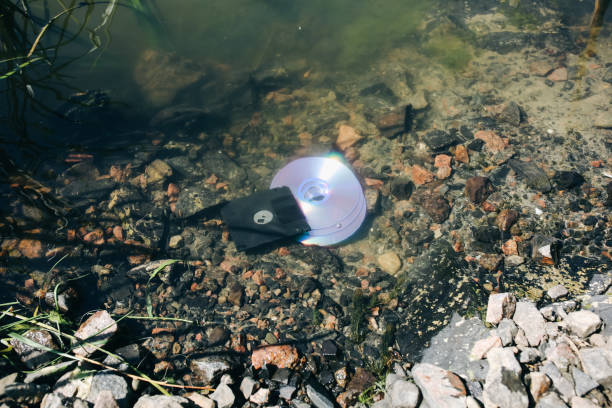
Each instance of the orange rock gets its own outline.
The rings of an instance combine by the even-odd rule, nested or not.
[[[288,345],[270,345],[258,348],[254,350],[251,356],[251,363],[255,369],[259,369],[265,365],[273,365],[279,368],[292,368],[298,361],[298,355],[297,350],[295,347]]]
[[[462,145],[458,145],[456,148],[455,153],[455,160],[459,162],[465,163],[469,163],[469,156],[466,147]]]
[[[372,187],[379,188],[383,186],[384,184],[384,182],[383,181],[378,179],[368,178],[366,177],[364,180],[366,185]]]
[[[450,167],[451,163],[451,156],[444,154],[440,154],[435,157],[434,167],[438,168],[445,167]]]
[[[444,167],[439,167],[436,173],[436,177],[441,180],[450,177],[452,171],[451,167],[447,166],[442,166]]]
[[[147,255],[143,254],[138,254],[140,255],[132,255],[128,256],[128,261],[130,264],[131,265],[138,265],[143,263],[149,259]]]
[[[511,226],[515,223],[518,218],[518,213],[516,210],[508,209],[503,209],[499,214],[496,219],[496,225],[503,231],[509,230]]]
[[[500,137],[492,131],[488,130],[480,130],[474,135],[476,139],[480,139],[484,141],[487,148],[488,149],[493,152],[499,152],[505,149],[508,145],[507,140],[505,140]]]
[[[179,189],[177,185],[173,183],[171,183],[168,185],[167,192],[168,197],[170,197],[177,196],[179,193]]]
[[[258,285],[262,285],[264,284],[264,280],[263,273],[261,270],[257,270],[253,273],[252,280]]]
[[[518,250],[516,241],[514,239],[510,239],[508,240],[502,244],[502,250],[504,254],[508,256],[513,255],[518,255]]]
[[[547,76],[548,79],[554,81],[566,81],[568,78],[568,72],[566,68],[565,67],[561,67],[556,69]]]
[[[100,229],[95,229],[95,230],[88,233],[83,236],[83,241],[90,243],[92,243],[95,245],[100,245],[104,243],[103,231]]]
[[[418,165],[413,165],[411,169],[411,173],[412,181],[417,185],[422,185],[433,181],[434,177],[432,173],[422,167]]]
[[[339,133],[336,140],[336,144],[342,151],[352,146],[359,140],[363,137],[358,134],[355,129],[347,125],[341,125],[339,129]]]
[[[113,237],[120,241],[123,241],[124,237],[124,235],[123,230],[121,226],[118,225],[114,227],[112,231]]]
[[[488,212],[494,212],[497,210],[497,206],[493,204],[488,201],[484,201],[481,205],[483,209],[484,210]]]
[[[19,243],[18,248],[19,252],[24,256],[30,259],[36,258],[40,258],[43,254],[42,249],[42,245],[41,241],[37,240],[29,239],[22,239]]]
[[[215,185],[218,181],[219,180],[217,176],[213,174],[206,179],[205,178],[205,183],[211,185]]]

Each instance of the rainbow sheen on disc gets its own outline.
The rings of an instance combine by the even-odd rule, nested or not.
[[[359,229],[366,215],[366,203],[362,188],[358,180],[351,170],[340,160],[326,157],[307,157],[290,162],[277,173],[271,182],[271,188],[285,186],[289,187],[312,230],[300,238],[301,242],[308,245],[333,245],[346,239]]]

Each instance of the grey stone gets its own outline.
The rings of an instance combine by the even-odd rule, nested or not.
[[[240,390],[243,394],[244,398],[248,400],[252,394],[258,384],[258,382],[253,379],[253,378],[249,376],[245,376],[241,382],[240,386]]]
[[[37,347],[33,347],[14,338],[9,341],[18,357],[19,356],[21,360],[28,368],[33,369],[55,358],[57,356],[50,352]],[[39,344],[43,347],[57,350],[58,348],[50,333],[44,330],[29,330],[23,334],[23,337],[35,343]]]
[[[395,381],[401,380],[405,380],[405,375],[399,375],[392,373],[388,373],[385,379],[385,390],[389,390],[392,385]]]
[[[514,337],[518,330],[518,328],[512,319],[502,319],[499,323],[498,327],[494,331],[500,338],[504,347],[512,344]]]
[[[272,381],[274,381],[284,385],[288,384],[291,376],[292,372],[290,369],[286,368],[280,368],[278,369],[277,369],[272,377]]]
[[[235,397],[230,387],[226,384],[220,384],[209,397],[217,403],[217,408],[230,408],[234,403]]]
[[[612,388],[612,351],[605,348],[595,347],[597,348],[584,348],[579,351],[583,368],[588,375],[594,380],[605,387]]]
[[[537,403],[536,408],[569,408],[565,403],[557,394],[553,392],[549,392],[542,397]]]
[[[547,305],[547,306],[540,308],[540,312],[545,319],[551,322],[555,320],[555,308],[551,305]]]
[[[223,375],[231,370],[231,365],[226,359],[216,356],[208,356],[192,361],[190,366],[192,371],[202,379],[205,384],[211,384]]]
[[[535,348],[528,347],[526,348],[522,348],[519,354],[519,362],[523,364],[536,362],[536,361],[540,360],[542,356],[539,350]]]
[[[587,310],[582,310],[569,313],[565,321],[569,329],[575,334],[582,338],[586,338],[591,334],[598,330],[602,323],[601,318],[596,314]]]
[[[547,348],[545,353],[547,360],[555,364],[560,370],[564,371],[568,371],[569,365],[578,365],[579,363],[578,357],[575,354],[571,347],[564,341],[563,341],[553,346],[554,343],[551,342],[551,347]]]
[[[581,397],[600,385],[589,376],[585,373],[572,365],[571,370],[572,375],[575,385],[575,391],[577,396]]]
[[[145,395],[140,397],[136,403],[133,408],[179,408],[188,407],[190,403],[188,399],[182,397],[176,396],[154,395],[155,396]]]
[[[556,365],[551,362],[547,361],[542,366],[540,371],[548,376],[552,381],[554,388],[562,395],[564,399],[569,401],[569,399],[575,395],[574,384],[568,379],[563,376],[559,370]]]
[[[468,378],[484,378],[486,371],[470,373],[473,369],[478,369],[479,365],[470,361],[469,356],[472,349],[476,341],[488,336],[489,332],[485,327],[481,319],[476,318],[470,319],[465,319],[455,312],[452,317],[450,323],[431,339],[430,346],[423,351],[421,363],[429,363],[459,374]]]
[[[591,298],[591,310],[598,315],[601,319],[603,323],[603,330],[601,330],[601,333],[606,336],[612,336],[612,304],[608,296],[604,295],[598,295]]]
[[[503,318],[512,318],[515,311],[516,303],[516,299],[512,293],[501,293],[489,295],[486,318],[486,322],[493,324],[498,324]]]
[[[511,256],[506,256],[504,259],[504,264],[508,266],[518,266],[524,263],[525,261],[524,257],[517,255],[509,255]]]
[[[557,285],[552,287],[547,290],[547,293],[550,298],[554,300],[561,297],[568,295],[568,291],[566,287],[560,284]]]
[[[86,320],[79,328],[74,335],[77,339],[91,343],[92,345],[85,344],[74,349],[72,353],[82,356],[88,356],[97,350],[96,346],[101,347],[112,337],[117,330],[117,325],[115,321],[106,310],[102,310],[95,313]]]
[[[547,335],[549,340],[556,338],[560,335],[560,327],[559,323],[555,322],[547,322],[545,323],[546,335]]]
[[[529,400],[526,389],[521,380],[521,368],[511,349],[507,348],[494,348],[488,354],[487,359],[489,363],[489,371],[485,383],[483,395],[483,400],[486,406],[505,408],[527,408],[529,404]]]
[[[65,408],[66,406],[63,402],[63,398],[62,396],[55,393],[47,393],[43,398],[40,405],[40,408]]]
[[[517,346],[522,347],[529,347],[530,345],[525,334],[524,330],[523,330],[519,328],[516,335],[515,336],[514,341]]]
[[[293,386],[287,385],[283,386],[281,386],[279,392],[279,397],[287,401],[290,401],[293,397],[297,389]]]
[[[93,408],[118,408],[119,406],[115,400],[111,391],[103,390],[98,395],[95,401]]]
[[[317,389],[310,384],[307,384],[306,388],[307,394],[309,398],[313,405],[317,408],[334,408],[334,403],[327,396]]]
[[[466,390],[460,378],[455,374],[449,371],[428,363],[418,363],[413,368],[411,372],[415,382],[421,391],[423,396],[423,401],[431,407],[448,408],[464,408],[466,404]]]
[[[501,112],[497,115],[497,119],[508,123],[514,126],[519,127],[521,120],[521,110],[518,104],[512,101],[504,105]]]
[[[110,391],[117,404],[121,407],[127,407],[129,394],[130,390],[124,377],[108,372],[102,371],[93,375],[89,392],[86,398],[90,403],[95,403],[99,395],[104,391]]]
[[[509,166],[523,179],[529,187],[542,192],[549,192],[552,188],[550,181],[546,173],[532,162],[527,162],[514,159],[510,159],[508,162]]]
[[[607,290],[612,284],[612,273],[604,273],[600,274],[594,274],[589,283],[589,294],[594,295],[600,295],[607,291]]]
[[[179,218],[188,218],[207,208],[211,207],[222,201],[222,199],[218,193],[203,187],[192,186],[183,188],[180,192],[177,200],[174,214]]]
[[[389,404],[391,408],[414,408],[418,405],[420,393],[416,385],[408,381],[402,379],[398,379],[392,383],[387,392],[386,398],[389,398]]]
[[[514,322],[523,330],[530,346],[538,346],[542,340],[545,334],[545,320],[534,304],[526,301],[521,301],[516,304],[516,309],[513,318]]]

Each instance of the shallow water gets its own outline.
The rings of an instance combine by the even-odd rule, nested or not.
[[[230,0],[218,2],[186,1],[123,4],[111,11],[106,3],[79,8],[62,18],[43,36],[34,55],[47,48],[50,65],[40,59],[3,81],[8,90],[0,95],[3,164],[2,207],[4,298],[37,301],[23,284],[31,275],[35,287],[48,291],[59,280],[88,274],[73,282],[81,296],[73,315],[104,307],[118,314],[147,311],[147,273],[130,269],[151,260],[174,258],[190,261],[154,281],[152,309],[156,315],[182,317],[223,325],[232,333],[247,333],[255,344],[273,333],[282,340],[302,339],[325,330],[335,331],[347,349],[346,359],[366,359],[390,345],[412,359],[456,311],[477,316],[492,291],[508,290],[544,302],[546,288],[561,282],[574,294],[580,293],[593,273],[604,271],[609,262],[610,230],[605,204],[606,169],[610,169],[610,69],[612,50],[608,16],[599,37],[589,40],[590,1],[518,2],[518,6],[496,1],[337,0],[333,1]],[[210,195],[206,206],[268,188],[273,175],[292,158],[338,150],[334,143],[343,124],[355,129],[362,139],[342,152],[378,201],[358,234],[349,242],[329,250],[302,246],[290,240],[246,254],[238,253],[215,217],[203,215],[185,192],[197,189]],[[508,164],[511,157],[533,163],[552,181],[559,170],[575,170],[586,178],[589,188],[542,188]],[[492,178],[495,193],[485,206],[465,199],[466,179],[482,175]],[[567,240],[558,259],[539,262],[529,246],[537,235]],[[410,127],[391,133],[380,124],[381,118],[410,106]],[[31,11],[43,21],[28,36],[30,46],[45,20],[62,9],[55,3],[33,2]],[[499,211],[516,208],[520,220],[507,236],[494,229]],[[472,145],[475,132],[496,131],[500,149]],[[513,235],[524,263],[512,265],[500,245]],[[451,177],[436,176],[435,156],[446,154],[453,157]],[[505,119],[494,109],[513,101],[521,107],[517,118]],[[429,135],[436,129],[446,131],[457,140],[437,147]],[[428,169],[432,179],[422,185],[416,181],[413,165]],[[455,144],[469,146],[469,162],[459,161]],[[379,257],[390,252],[401,261],[397,270]],[[55,50],[52,45],[81,29],[81,33]],[[46,272],[65,253],[71,254],[52,272]],[[491,255],[498,263],[488,266],[484,255]],[[105,9],[114,13],[102,26]]]

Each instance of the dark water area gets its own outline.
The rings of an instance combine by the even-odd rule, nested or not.
[[[94,310],[107,310],[118,322],[122,337],[109,344],[112,349],[138,342],[148,357],[145,366],[151,372],[159,361],[171,362],[173,382],[199,384],[189,362],[205,353],[231,353],[237,361],[247,361],[250,349],[262,344],[294,343],[302,356],[316,355],[317,378],[342,366],[363,366],[380,376],[395,362],[417,361],[432,337],[457,314],[482,317],[490,294],[508,291],[541,305],[551,302],[546,290],[562,283],[573,297],[582,294],[595,274],[609,274],[612,257],[612,114],[612,40],[609,10],[600,28],[591,26],[594,1],[442,1],[390,0],[282,1],[278,0],[65,2],[0,0],[0,303],[13,303],[24,314],[61,310],[71,331]],[[352,239],[332,247],[305,246],[292,239],[239,253],[217,211],[219,204],[268,189],[274,174],[293,158],[342,155],[360,180],[367,199],[367,220]],[[321,351],[328,340],[339,350],[331,356]],[[166,260],[179,260],[160,270]]]

